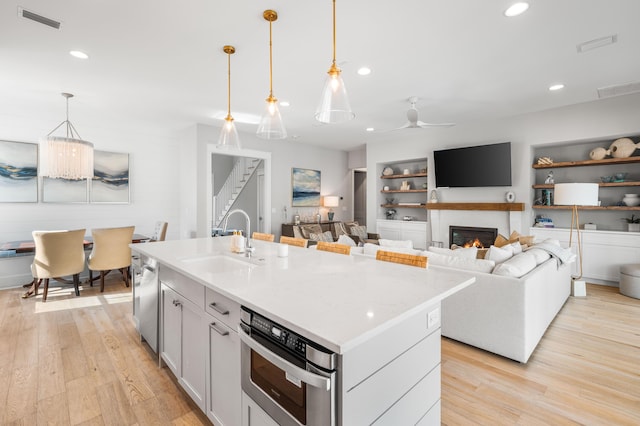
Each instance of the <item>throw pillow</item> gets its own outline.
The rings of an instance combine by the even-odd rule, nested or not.
[[[514,255],[522,252],[523,251],[520,242],[516,241],[517,242],[510,243],[509,246],[512,247]]]
[[[349,229],[351,230],[351,235],[355,235],[363,241],[368,238],[368,235],[366,230],[366,226],[353,226]]]
[[[334,228],[337,236],[346,235],[348,235],[348,233],[343,222],[338,222],[334,224]]]
[[[544,262],[552,256],[549,253],[544,250],[538,248],[532,247],[534,248],[527,249],[526,252],[532,254],[534,257],[537,265],[539,265]]]
[[[520,235],[517,231],[513,231],[509,237],[509,243],[517,242],[520,236]]]
[[[505,237],[500,234],[499,233],[494,242],[494,246],[499,247],[501,247],[509,243],[509,240]]]
[[[326,231],[322,233],[310,233],[309,238],[312,241],[314,241],[333,242],[333,238],[331,233],[330,231]]]
[[[535,256],[528,252],[523,252],[497,265],[492,274],[520,278],[532,270],[537,266],[536,263]]]
[[[483,259],[473,259],[462,257],[450,256],[430,251],[433,247],[429,250],[421,253],[427,256],[429,264],[437,266],[443,266],[462,270],[478,272],[491,273],[496,264],[495,261]]]
[[[310,239],[310,235],[311,233],[320,234],[323,232],[321,226],[316,224],[312,224],[314,225],[306,225],[300,226],[300,229],[302,234],[305,239]]]
[[[530,246],[534,244],[535,236],[521,236],[523,235],[519,236],[519,242],[523,245],[525,245]]]
[[[505,261],[513,256],[513,249],[510,245],[502,246],[504,247],[499,247],[492,245],[489,249],[485,255],[485,260],[493,260],[497,264]]]
[[[441,254],[460,257],[472,259],[477,259],[478,247],[458,248],[453,250],[451,249],[436,247],[429,247],[429,251]]]
[[[357,245],[354,240],[347,235],[341,234],[338,238],[337,243],[347,245],[351,247],[356,247]]]
[[[379,239],[378,241],[380,246],[387,247],[393,247],[400,248],[413,249],[413,241],[411,240],[397,240],[383,239]]]

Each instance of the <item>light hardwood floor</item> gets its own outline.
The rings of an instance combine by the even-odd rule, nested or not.
[[[121,425],[208,425],[207,419],[180,389],[166,368],[159,369],[155,358],[145,345],[140,344],[131,319],[131,293],[116,276],[108,279],[104,295],[95,288],[84,287],[76,298],[68,285],[61,291],[53,287],[45,304],[40,298],[20,299],[21,289],[0,290],[0,424]],[[554,321],[528,363],[524,365],[445,338],[442,342],[442,423],[448,425],[502,424],[551,425],[576,424],[599,425],[640,425],[640,300],[620,296],[615,288],[589,285],[587,298],[571,298]]]

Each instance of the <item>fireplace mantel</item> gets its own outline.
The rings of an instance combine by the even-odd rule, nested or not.
[[[466,203],[456,202],[454,203],[429,203],[424,206],[428,210],[467,210],[490,211],[524,211],[524,203],[476,203],[478,202]]]

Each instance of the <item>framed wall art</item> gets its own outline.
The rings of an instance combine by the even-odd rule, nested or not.
[[[38,156],[38,144],[30,143],[7,141],[0,141],[0,202],[38,202],[38,180],[37,176]]]
[[[321,206],[321,199],[320,195],[321,187],[321,171],[298,168],[292,168],[292,207],[317,207]]]
[[[79,180],[73,180],[43,177],[42,180],[42,202],[49,203],[88,203],[88,186],[87,179]]]
[[[92,203],[129,203],[129,155],[125,153],[116,153],[96,150],[94,153],[94,176],[91,182],[91,189],[90,191]]]

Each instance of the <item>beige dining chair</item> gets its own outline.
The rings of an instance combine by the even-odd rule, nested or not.
[[[331,252],[341,254],[350,255],[350,246],[343,244],[320,241],[317,244],[317,250]]]
[[[106,274],[113,270],[119,270],[122,274],[126,286],[129,287],[130,276],[129,269],[131,262],[131,251],[129,245],[132,241],[135,226],[129,226],[125,227],[92,229],[93,247],[87,262],[89,270],[89,281],[92,286],[93,278],[92,271],[100,271],[100,291],[104,292],[104,279]]]
[[[280,239],[280,243],[300,247],[307,248],[308,242],[308,240],[303,238],[298,238],[285,236],[281,236]]]
[[[168,224],[168,222],[158,221],[155,226],[154,232],[149,241],[150,242],[164,241],[165,240]]]
[[[427,266],[428,258],[424,256],[407,254],[381,250],[378,250],[376,254],[376,260],[378,260],[402,264],[424,268],[428,267]]]
[[[33,291],[37,296],[40,283],[44,280],[43,302],[46,302],[49,284],[49,280],[72,275],[76,296],[80,296],[79,287],[79,275],[84,269],[85,254],[83,245],[85,229],[76,230],[42,231],[33,231],[32,235],[35,243],[35,251],[34,260],[31,266],[31,271],[34,278]]]
[[[257,232],[253,232],[252,237],[253,240],[260,240],[270,242],[274,242],[275,238],[274,234],[263,233]]]

